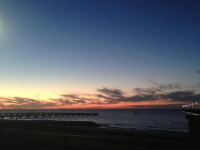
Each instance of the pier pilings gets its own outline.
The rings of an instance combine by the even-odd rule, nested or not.
[[[64,117],[71,116],[98,116],[98,113],[49,113],[51,112],[46,113],[42,112],[44,113],[0,113],[0,118],[3,119],[6,117],[10,118],[11,119],[26,119],[24,118],[30,119],[32,117],[36,118],[41,117],[59,117],[59,116],[63,117],[66,116]]]

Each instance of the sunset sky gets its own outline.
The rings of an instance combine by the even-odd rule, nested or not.
[[[127,109],[144,108],[152,109],[180,108],[182,104],[187,104],[193,102],[200,102],[200,0],[0,0],[0,109],[28,109],[33,108],[42,109],[46,108],[93,109],[117,108],[118,109],[129,108]]]

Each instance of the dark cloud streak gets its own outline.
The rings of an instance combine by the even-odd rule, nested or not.
[[[26,98],[20,97],[16,97],[8,98],[0,97],[1,104],[2,103],[4,103],[0,105],[0,107],[8,109],[19,109],[36,108],[53,107],[57,106],[57,103],[55,102],[46,102],[33,99]]]
[[[113,89],[104,88],[100,89],[97,89],[98,91],[102,93],[112,97],[113,98],[123,98],[123,93],[121,89]]]

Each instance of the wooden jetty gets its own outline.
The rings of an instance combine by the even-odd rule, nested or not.
[[[33,117],[35,118],[42,117],[62,117],[67,116],[65,117],[70,116],[98,116],[98,113],[63,113],[47,112],[41,112],[43,113],[37,112],[39,113],[0,113],[0,118],[3,119],[6,117],[10,118],[11,119],[15,119],[13,118],[17,119],[15,120],[25,118],[29,119]]]

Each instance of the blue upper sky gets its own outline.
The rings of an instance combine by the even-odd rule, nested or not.
[[[46,98],[65,93],[94,93],[100,88],[122,89],[125,93],[129,94],[134,93],[133,89],[138,88],[148,88],[156,85],[177,83],[181,85],[184,90],[196,90],[199,86],[200,76],[198,72],[200,67],[200,0],[129,0],[23,0],[0,0],[0,93],[6,92],[1,96],[12,96],[31,97],[44,94]]]

